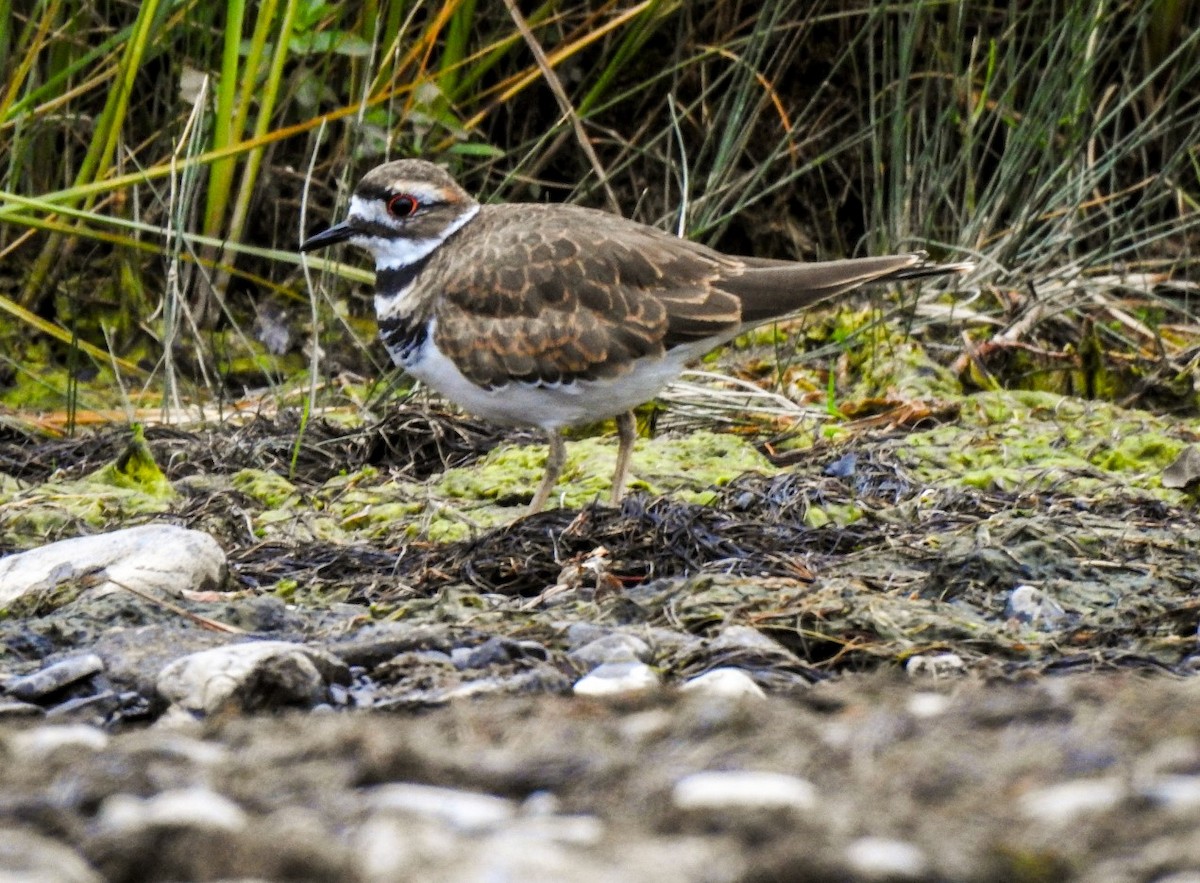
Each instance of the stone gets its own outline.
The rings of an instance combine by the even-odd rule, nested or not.
[[[861,879],[892,881],[929,879],[929,861],[924,851],[914,844],[905,841],[880,837],[862,837],[849,844],[846,849],[845,858],[848,865]]]
[[[12,759],[19,762],[43,761],[49,757],[63,751],[76,751],[89,754],[101,751],[109,745],[110,737],[98,727],[81,724],[66,724],[62,725],[47,725],[12,733],[5,741]]]
[[[649,666],[641,662],[618,662],[601,664],[574,684],[573,691],[578,696],[609,697],[641,693],[660,687],[660,676]]]
[[[56,662],[39,670],[11,681],[5,691],[15,698],[26,701],[32,701],[43,698],[60,690],[67,686],[103,671],[104,665],[100,657],[93,653],[86,653]]]
[[[755,771],[705,771],[687,775],[676,782],[671,796],[676,808],[684,810],[710,810],[728,808],[810,811],[817,806],[817,791],[813,784],[802,778],[782,773]]]
[[[927,677],[935,679],[966,674],[967,670],[966,664],[958,654],[950,652],[943,653],[915,655],[909,658],[905,665],[905,670],[908,675],[914,677]]]
[[[0,559],[0,608],[9,608],[26,596],[51,594],[62,585],[74,582],[89,582],[91,591],[115,591],[124,586],[149,594],[179,596],[188,591],[201,591],[219,588],[227,579],[227,564],[224,552],[214,539],[205,533],[168,524],[150,524],[105,533],[63,540]]]
[[[1020,585],[1011,591],[1006,605],[1005,616],[1010,620],[1023,625],[1044,630],[1053,630],[1063,625],[1067,617],[1064,608],[1042,591],[1030,585]]]
[[[607,663],[628,662],[648,662],[653,656],[650,646],[642,639],[630,634],[619,632],[612,632],[589,641],[569,651],[568,657],[581,665],[591,668]]]
[[[149,828],[201,829],[239,832],[247,825],[247,815],[238,805],[228,798],[205,787],[199,786],[162,792],[146,799],[129,794],[118,794],[108,798],[101,805],[97,820],[100,830],[110,834],[140,831]]]
[[[5,883],[102,883],[103,877],[90,866],[85,859],[67,845],[25,830],[0,829],[0,882]]]
[[[750,676],[740,669],[723,667],[711,670],[686,681],[679,687],[682,691],[729,698],[766,699],[766,694],[762,689]]]
[[[365,792],[366,805],[374,811],[417,815],[464,832],[477,832],[495,828],[513,819],[517,813],[517,805],[512,801],[489,794],[420,784],[397,783],[378,786]]]
[[[1128,792],[1125,785],[1119,778],[1105,778],[1068,781],[1056,784],[1022,794],[1019,803],[1026,816],[1046,824],[1067,825],[1082,815],[1101,812],[1116,807]]]
[[[171,703],[189,712],[209,715],[225,710],[253,711],[266,708],[297,707],[310,708],[328,699],[327,683],[334,682],[346,685],[350,683],[349,669],[342,661],[324,651],[285,641],[251,641],[222,646],[194,653],[172,662],[161,671],[157,680],[157,691]]]

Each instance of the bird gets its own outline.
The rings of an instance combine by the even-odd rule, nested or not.
[[[308,252],[347,242],[374,256],[375,306],[380,337],[395,364],[468,412],[500,425],[536,427],[545,433],[550,445],[543,478],[527,508],[532,515],[546,506],[566,462],[563,429],[615,418],[620,442],[610,498],[615,506],[624,494],[637,430],[633,409],[652,399],[694,360],[752,327],[787,316],[863,286],[966,272],[971,263],[932,263],[923,252],[816,262],[733,256],[612,213],[567,203],[479,203],[440,165],[421,159],[399,159],[375,167],[356,184],[344,219],[301,242],[300,251]]]

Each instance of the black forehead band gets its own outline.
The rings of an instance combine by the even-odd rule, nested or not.
[[[360,197],[369,201],[377,200],[381,200],[385,201],[393,195],[393,191],[389,188],[382,185],[370,184],[362,183],[356,190],[355,195]]]

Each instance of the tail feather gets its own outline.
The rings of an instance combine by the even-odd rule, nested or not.
[[[748,262],[745,271],[725,278],[719,284],[720,289],[738,297],[742,305],[742,320],[745,326],[768,321],[808,307],[866,285],[933,277],[967,272],[974,266],[967,262],[940,264],[930,262],[924,252],[823,262],[800,263],[755,260]]]
[[[955,274],[964,274],[973,270],[976,265],[969,261],[941,264],[927,262],[899,270],[892,274],[875,281],[901,281]]]

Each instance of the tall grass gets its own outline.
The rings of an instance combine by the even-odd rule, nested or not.
[[[468,185],[489,198],[570,199],[605,205],[605,187],[624,213],[738,251],[811,258],[920,247],[979,256],[991,285],[1147,270],[1182,277],[1195,272],[1200,169],[1200,11],[1193,0],[1091,0],[1048,4],[915,0],[909,2],[656,0],[522,3],[525,35],[504,4],[459,0],[328,4],[297,0],[259,2],[0,0],[0,305],[15,339],[67,341],[51,360],[76,349],[94,364],[152,365],[152,396],[167,374],[173,403],[198,381],[205,397],[220,394],[235,352],[271,361],[249,332],[257,304],[273,297],[308,322],[295,251],[304,170],[314,156],[309,219],[334,214],[358,174],[385,157],[417,154],[446,160]],[[334,348],[364,309],[347,282],[319,281],[323,348]],[[116,278],[119,298],[92,298],[86,279]],[[15,372],[27,370],[20,346],[0,355]],[[180,86],[199,77],[209,82],[200,103]],[[337,359],[377,371],[365,355]],[[302,358],[296,370],[326,370]],[[350,269],[322,263],[344,278]]]

